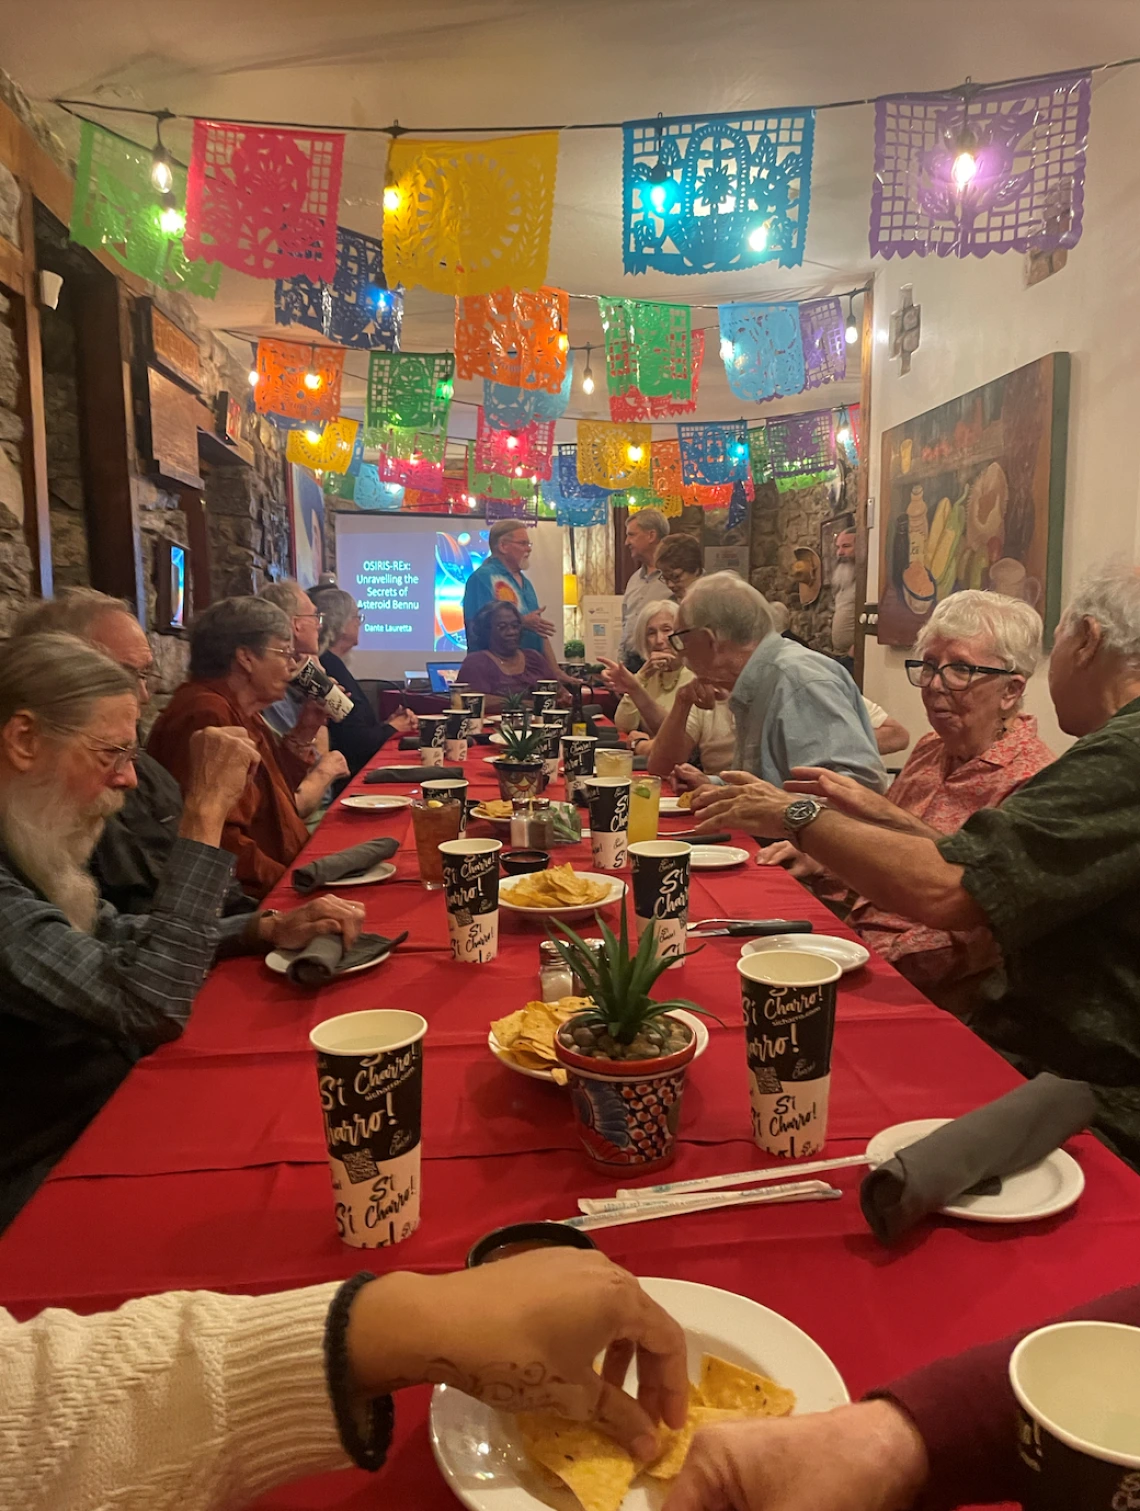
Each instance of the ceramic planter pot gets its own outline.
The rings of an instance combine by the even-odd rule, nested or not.
[[[514,761],[500,757],[493,762],[498,779],[502,799],[509,801],[518,798],[533,798],[543,792],[546,782],[542,760],[538,758],[525,761]]]
[[[687,1067],[696,1053],[696,1038],[686,1024],[688,1042],[682,1049],[658,1058],[619,1062],[583,1054],[569,1037],[579,1019],[571,1017],[555,1037],[555,1051],[559,1064],[566,1070],[576,1124],[587,1157],[598,1171],[648,1173],[672,1163]]]

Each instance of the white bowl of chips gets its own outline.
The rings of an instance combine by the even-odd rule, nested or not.
[[[621,879],[606,873],[576,872],[569,863],[539,871],[500,879],[498,904],[509,911],[534,916],[570,920],[588,917],[596,911],[621,900],[625,896],[626,884]]]

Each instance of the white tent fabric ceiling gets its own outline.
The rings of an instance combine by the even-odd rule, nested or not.
[[[999,0],[957,0],[953,6],[926,0],[678,0],[391,0],[203,0],[173,6],[141,0],[3,0],[3,64],[71,145],[75,123],[42,102],[59,95],[208,116],[364,126],[399,122],[407,128],[505,128],[805,104],[951,86],[970,75],[981,80],[1064,69],[1137,53],[1140,31],[1133,0]],[[806,297],[860,286],[874,269],[866,246],[874,112],[865,105],[819,114],[807,249],[802,267],[686,277],[623,274],[621,258],[621,134],[617,129],[562,134],[548,281],[575,294],[622,294],[706,304],[759,297]],[[340,220],[367,233],[380,233],[386,136],[348,135]],[[273,333],[273,285],[225,270],[217,301],[197,303],[201,319],[218,329]],[[415,289],[407,297],[403,346],[410,351],[451,346],[453,303]],[[711,333],[698,417],[734,419],[742,408],[728,389]],[[851,380],[825,391],[748,410],[768,414],[854,400],[859,386]],[[594,304],[575,299],[571,309],[571,342],[600,344],[602,332]],[[569,417],[606,417],[605,384],[601,380],[591,401],[577,389]],[[142,141],[152,136],[148,120],[107,113],[103,122]],[[360,405],[366,356],[348,359],[347,409]],[[176,156],[189,156],[190,122],[174,121],[163,132]],[[453,431],[473,434],[474,409],[457,406]],[[716,326],[714,309],[694,311],[694,325]],[[476,385],[459,384],[456,399],[477,399]]]

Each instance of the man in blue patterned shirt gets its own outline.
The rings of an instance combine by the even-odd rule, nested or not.
[[[241,729],[211,728],[193,735],[194,778],[165,870],[147,916],[122,916],[102,901],[86,864],[108,818],[133,786],[138,710],[135,675],[68,634],[43,634],[14,639],[0,653],[0,1230],[142,1056],[179,1035],[221,942],[251,929],[249,918],[220,919],[234,857],[220,846],[222,827],[258,759],[254,744]],[[360,927],[355,920],[344,925],[346,939]]]

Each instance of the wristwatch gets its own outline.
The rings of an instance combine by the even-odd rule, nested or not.
[[[790,803],[783,813],[783,827],[793,842],[797,842],[800,832],[814,822],[825,806],[812,797],[799,797]]]

